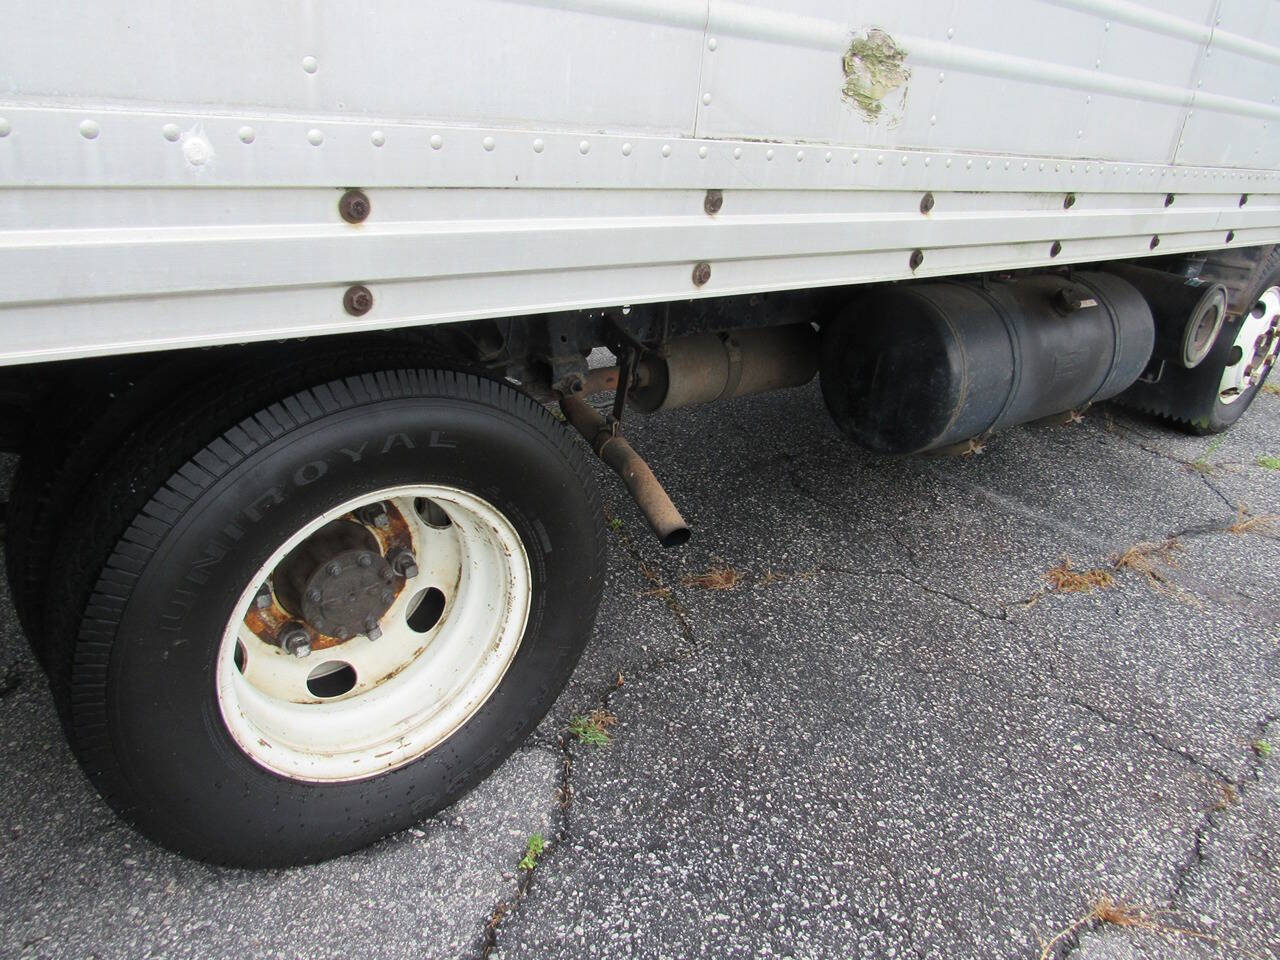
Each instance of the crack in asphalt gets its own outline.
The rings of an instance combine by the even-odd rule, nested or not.
[[[1187,884],[1195,869],[1205,863],[1205,846],[1211,830],[1221,826],[1217,814],[1230,812],[1215,807],[1205,812],[1193,835],[1193,844],[1188,856],[1180,863],[1175,866],[1175,882],[1169,901],[1171,907],[1185,896]],[[1237,793],[1234,806],[1242,805],[1252,785],[1259,782],[1264,757],[1255,750],[1244,776],[1232,783]],[[1280,720],[1280,714],[1266,714],[1256,725],[1260,737],[1264,736],[1270,726]]]
[[[572,807],[574,800],[574,756],[572,735],[563,730],[554,748],[541,746],[560,757],[559,794],[552,842],[536,868],[524,870],[511,895],[495,904],[485,923],[476,956],[487,960],[498,946],[500,928],[518,913],[538,872],[553,864],[561,847],[572,838]],[[646,592],[668,609],[686,645],[651,658],[632,670],[631,679],[647,676],[691,657],[698,642],[686,610],[655,568],[647,562],[627,531],[615,529],[622,547],[652,589]],[[969,599],[921,581],[904,567],[852,568],[820,564],[810,569],[850,577],[896,577],[924,593],[957,605],[986,620],[998,623],[1010,622],[1009,608],[1028,601],[1009,601],[994,611]],[[1163,752],[1171,754],[1243,794],[1243,785],[1190,751],[1167,742],[1159,734],[1075,697],[1061,698],[1047,692],[1042,695],[1022,693],[1034,699],[1049,698],[1073,706],[1113,726],[1139,734]],[[960,482],[1005,512],[1101,546],[1101,542],[1088,533],[979,484]],[[1188,875],[1204,860],[1204,845],[1210,830],[1217,824],[1214,808],[1206,812],[1194,831],[1192,846],[1187,858],[1176,866],[1171,904],[1182,895]],[[1237,517],[1194,524],[1168,535],[1171,539],[1225,534]],[[792,472],[784,474],[794,490],[826,511],[842,509],[803,484]],[[919,556],[915,548],[887,524],[878,526],[906,553],[909,563],[918,567]],[[1098,925],[1092,923],[1064,939],[1060,956],[1064,958],[1079,947],[1080,935]],[[1119,431],[1108,432],[1154,455],[1188,467],[1188,463],[1126,437]],[[595,706],[606,711],[619,685],[611,682],[596,698]],[[904,930],[906,952],[920,956],[924,947],[916,943],[909,925]],[[1197,472],[1204,484],[1230,509],[1238,509],[1205,476]],[[1258,778],[1261,758],[1255,757],[1251,777]],[[978,677],[995,690],[997,684],[979,672]],[[913,672],[930,673],[925,669],[908,663]],[[1049,673],[1057,677],[1052,661],[1048,661]],[[1274,718],[1267,717],[1259,726],[1264,729]]]
[[[500,928],[519,910],[538,872],[555,860],[558,852],[572,835],[571,813],[575,794],[573,780],[574,760],[572,735],[566,729],[559,734],[554,752],[560,758],[560,773],[555,825],[551,842],[535,867],[523,870],[511,896],[497,902],[485,921],[476,955],[479,960],[487,960],[497,947]],[[645,580],[655,584],[654,598],[660,601],[676,622],[687,645],[668,654],[659,654],[630,671],[632,679],[645,676],[688,657],[697,643],[693,628],[679,603],[665,602],[671,598],[671,591],[647,563],[627,532],[619,528],[616,533],[625,551],[636,564]],[[606,685],[594,701],[593,708],[608,710],[611,697],[623,685],[617,681]],[[666,590],[664,595],[655,590]]]
[[[788,471],[785,476],[791,487],[796,491],[816,505],[824,510],[839,513],[843,512],[843,508],[839,505],[829,501],[802,483],[796,474]],[[907,555],[912,564],[918,566],[920,562],[920,557],[915,546],[909,541],[901,536],[892,525],[877,525],[877,529],[887,534]],[[857,472],[856,477],[866,471],[867,467],[863,465]]]
[[[1240,509],[1239,504],[1233,503],[1211,480],[1209,476],[1202,470],[1200,465],[1204,461],[1189,461],[1141,442],[1132,430],[1117,425],[1112,421],[1107,431],[1108,435],[1157,457],[1178,465],[1190,472],[1196,474],[1207,489],[1232,510]],[[1243,465],[1233,461],[1218,461],[1230,465]],[[1100,443],[1105,444],[1105,438],[1099,438]]]
[[[1233,503],[1213,484],[1208,476],[1203,474],[1199,474],[1200,478],[1206,487],[1226,505],[1230,509],[1239,509],[1239,505]]]
[[[1067,702],[1115,726],[1136,731],[1144,735],[1164,751],[1171,752],[1201,769],[1213,773],[1221,783],[1229,785],[1237,792],[1232,806],[1242,805],[1251,785],[1259,781],[1264,758],[1255,750],[1246,774],[1235,781],[1188,752],[1166,744],[1152,732],[1132,725],[1118,718],[1112,717],[1101,709],[1070,697]],[[1177,902],[1185,897],[1188,881],[1197,869],[1206,862],[1206,846],[1212,841],[1211,832],[1223,824],[1219,814],[1226,814],[1229,810],[1216,806],[1205,811],[1192,832],[1192,842],[1186,857],[1174,864],[1174,883],[1167,900],[1169,910],[1175,909]],[[1063,938],[1053,955],[1060,960],[1065,960],[1080,948],[1082,935],[1102,929],[1107,925],[1102,921],[1095,919],[1082,925]],[[1280,714],[1266,714],[1256,725],[1260,737],[1265,735],[1269,726],[1280,720]]]
[[[1237,787],[1239,783],[1207,761],[1203,760],[1190,751],[1167,742],[1157,733],[1121,717],[1116,716],[1097,706],[1074,697],[1067,697],[1063,702],[1089,713],[1109,724],[1142,735],[1160,749],[1180,757],[1187,762],[1210,774],[1222,783]]]
[[[830,565],[820,565],[815,568],[824,572],[856,577],[895,576],[915,586],[923,592],[937,596],[967,608],[974,613],[986,619],[996,622],[1005,622],[1009,619],[1007,607],[1012,604],[1002,605],[996,614],[991,611],[962,597],[931,586],[915,578],[901,568],[878,568],[858,569],[846,568]]]

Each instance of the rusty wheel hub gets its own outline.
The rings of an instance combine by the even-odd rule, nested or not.
[[[375,630],[395,600],[397,576],[381,552],[378,540],[368,528],[351,520],[342,519],[328,523],[297,546],[276,569],[274,585],[281,606],[320,633],[344,641]]]
[[[390,586],[395,576],[385,558],[364,550],[350,550],[342,553],[313,573],[309,580],[302,604],[303,617],[318,630],[343,640],[374,629],[394,601],[396,595]]]

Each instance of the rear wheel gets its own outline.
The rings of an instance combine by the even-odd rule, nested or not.
[[[452,803],[514,750],[550,706],[581,655],[599,600],[603,543],[598,500],[580,447],[543,408],[505,385],[463,374],[397,369],[353,375],[302,390],[235,423],[215,404],[171,412],[170,430],[140,433],[83,495],[58,552],[67,567],[49,606],[50,650],[62,654],[51,670],[78,758],[106,798],[145,833],[176,850],[213,862],[251,866],[297,864],[355,849]],[[116,522],[112,515],[139,493],[144,498]],[[173,468],[173,450],[194,446]]]
[[[1227,318],[1209,355],[1193,370],[1168,365],[1156,383],[1138,382],[1119,398],[1124,404],[1160,416],[1193,433],[1212,434],[1226,430],[1244,415],[1280,357],[1280,250],[1278,246],[1258,272],[1258,277],[1240,299],[1232,298],[1234,304],[1244,304],[1240,313]],[[1214,263],[1206,264],[1206,275],[1213,279]]]

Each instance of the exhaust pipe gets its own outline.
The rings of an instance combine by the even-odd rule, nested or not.
[[[687,543],[691,535],[690,529],[647,463],[609,423],[577,393],[560,396],[561,409],[569,423],[583,436],[597,455],[621,478],[664,549]]]

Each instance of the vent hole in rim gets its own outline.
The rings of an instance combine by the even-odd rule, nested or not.
[[[233,661],[236,668],[239,673],[243,674],[247,660],[247,653],[243,643],[238,640],[235,645],[233,656]]]
[[[410,603],[407,619],[408,626],[417,633],[425,633],[432,629],[439,621],[443,613],[446,601],[443,593],[438,588],[430,587],[417,594]]]
[[[312,670],[307,679],[307,688],[313,696],[326,699],[341,696],[354,688],[357,678],[354,668],[348,663],[341,661],[326,661]]]
[[[432,499],[421,497],[414,500],[414,508],[421,520],[429,526],[440,529],[450,527],[452,522],[449,516],[442,507]]]

